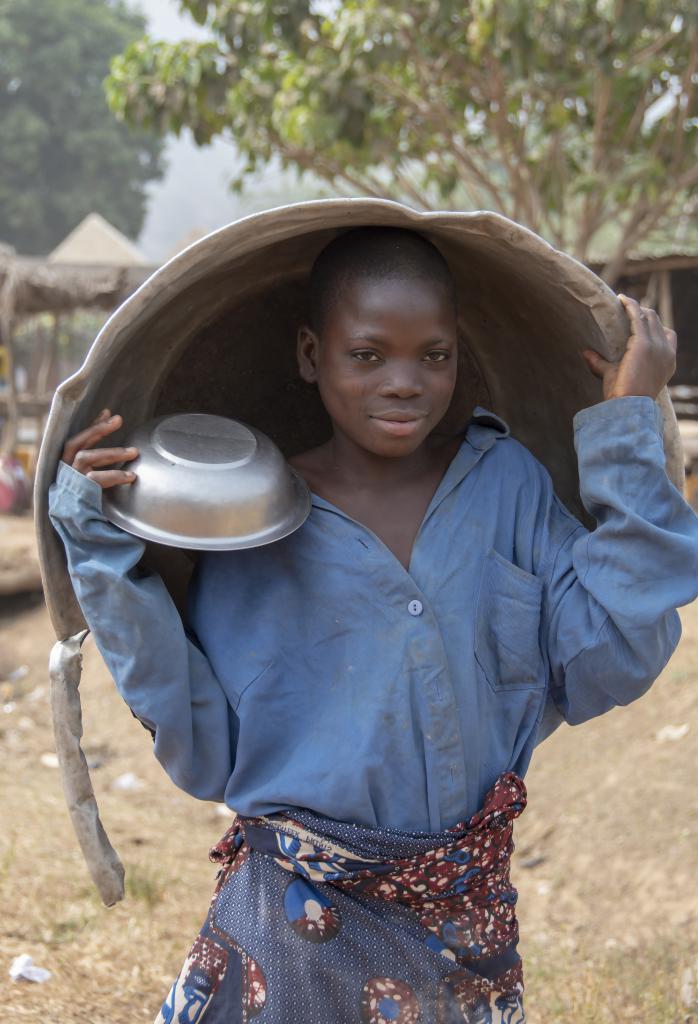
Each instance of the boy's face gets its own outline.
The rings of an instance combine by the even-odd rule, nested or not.
[[[300,329],[298,351],[301,377],[316,384],[335,430],[369,453],[396,458],[413,453],[445,415],[454,390],[457,367],[457,323],[452,301],[444,285],[422,280],[356,281],[346,285],[327,315],[320,338],[306,327]]]

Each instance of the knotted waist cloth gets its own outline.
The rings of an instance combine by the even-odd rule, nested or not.
[[[440,834],[414,833],[346,824],[301,810],[255,818],[238,817],[209,855],[221,868],[208,915],[157,1018],[156,1024],[237,1024],[255,1020],[265,1024],[524,1024],[522,963],[518,954],[517,893],[509,880],[513,822],[526,806],[526,786],[514,773],[504,773],[487,794],[482,808],[468,821]]]

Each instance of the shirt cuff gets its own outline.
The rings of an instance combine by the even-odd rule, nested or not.
[[[100,485],[61,460],[58,466],[55,484],[57,497],[63,491],[74,495],[90,508],[101,513],[102,509],[102,489]]]
[[[648,396],[626,396],[621,398],[609,399],[581,410],[574,416],[573,425],[575,435],[586,429],[596,427],[608,429],[609,426],[616,425],[619,431],[623,433],[634,427],[652,427],[661,440],[663,436],[663,419],[661,410],[655,401]]]

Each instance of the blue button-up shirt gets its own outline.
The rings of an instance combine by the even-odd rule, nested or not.
[[[562,719],[575,724],[641,696],[662,669],[681,636],[676,608],[698,594],[698,519],[665,474],[659,409],[649,398],[633,397],[605,402],[577,414],[574,425],[583,502],[599,524],[591,534],[557,501],[547,472],[494,415],[478,410],[424,517],[407,570],[371,531],[316,495],[307,523],[293,535],[264,548],[202,555],[190,590],[187,632],[160,577],[137,568],[145,545],[104,519],[99,485],[62,464],[50,497],[51,517],[65,544],[71,574],[87,623],[124,698],[137,716],[155,732],[155,753],[177,785],[198,797],[220,800],[247,816],[298,806],[344,821],[436,832],[472,815],[501,771],[525,773],[536,741]]]

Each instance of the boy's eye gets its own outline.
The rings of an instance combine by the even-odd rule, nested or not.
[[[357,350],[352,353],[352,357],[360,361],[367,362],[377,362],[380,358],[377,353],[371,350]]]

